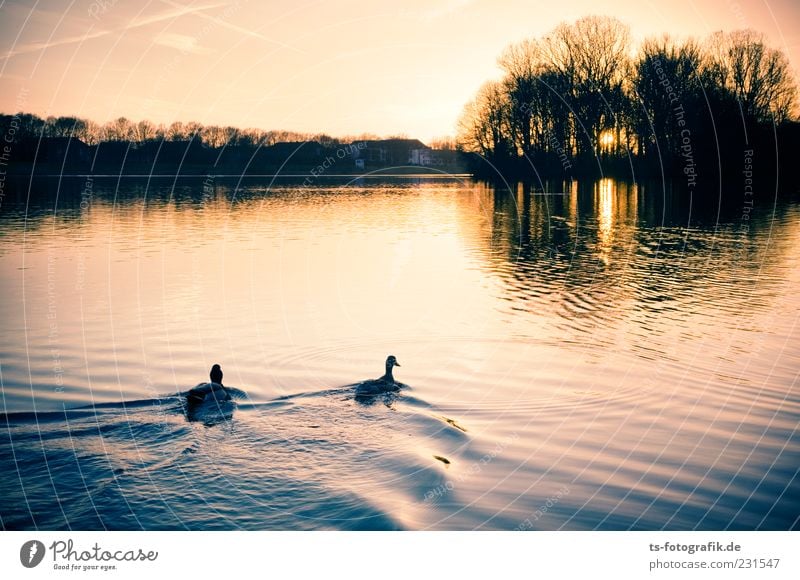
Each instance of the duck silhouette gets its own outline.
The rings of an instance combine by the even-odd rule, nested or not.
[[[187,403],[197,405],[209,400],[222,401],[227,401],[231,400],[231,396],[227,388],[223,386],[222,382],[223,378],[223,373],[219,364],[214,364],[211,369],[209,376],[211,382],[201,384],[188,391],[187,395]]]
[[[385,368],[385,374],[377,379],[366,380],[355,385],[355,392],[357,397],[368,397],[381,394],[399,391],[403,385],[395,380],[393,374],[393,366],[401,367],[395,356],[391,355],[386,359]]]

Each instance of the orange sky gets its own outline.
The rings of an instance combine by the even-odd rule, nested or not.
[[[800,3],[796,0],[633,0],[588,1],[460,0],[357,1],[249,0],[148,1],[78,0],[65,9],[63,1],[28,1],[0,3],[0,112],[24,110],[45,116],[72,114],[102,122],[121,116],[167,123],[174,120],[347,135],[369,132],[383,135],[404,134],[426,140],[455,132],[454,125],[463,105],[483,81],[498,75],[497,56],[509,42],[543,34],[562,21],[571,21],[588,14],[613,15],[630,25],[635,39],[665,32],[678,36],[703,36],[713,31],[752,27],[767,34],[771,45],[785,49],[796,72],[800,66]]]

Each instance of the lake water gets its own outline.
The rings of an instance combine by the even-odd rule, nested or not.
[[[717,204],[718,191],[681,194],[661,185],[614,182],[547,184],[547,193],[525,186],[497,187],[458,178],[403,178],[303,181],[103,178],[8,182],[0,214],[1,292],[0,522],[4,529],[782,529],[800,527],[800,328],[800,205],[795,197],[758,193],[751,211],[740,191],[726,192],[726,204]],[[186,417],[180,393],[205,380],[213,363],[222,364],[226,382],[249,395],[218,416]],[[346,385],[381,375],[388,354],[398,358],[395,377],[409,386],[396,396],[361,402]]]

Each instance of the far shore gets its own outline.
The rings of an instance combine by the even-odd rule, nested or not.
[[[261,168],[257,171],[237,171],[230,168],[218,168],[195,165],[183,166],[178,169],[166,166],[161,167],[139,166],[127,167],[121,172],[118,167],[96,167],[88,171],[85,167],[73,168],[62,168],[56,165],[46,164],[17,163],[4,168],[3,174],[16,177],[91,177],[160,178],[205,178],[210,176],[216,178],[262,178],[266,177],[308,179],[313,182],[330,178],[362,178],[396,176],[457,177],[471,177],[472,173],[462,166],[438,167],[407,166],[372,168],[361,170],[340,171],[313,174],[315,167]]]

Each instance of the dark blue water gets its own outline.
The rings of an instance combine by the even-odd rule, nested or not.
[[[727,205],[612,180],[555,187],[551,196],[521,188],[510,190],[456,180],[406,179],[330,183],[309,188],[293,183],[217,183],[211,192],[194,182],[95,181],[88,196],[81,183],[46,182],[7,196],[0,214],[0,318],[0,524],[3,529],[503,529],[788,530],[800,527],[800,328],[800,206],[792,196],[759,198],[745,225],[734,194]],[[213,362],[222,364],[226,381],[248,394],[225,406],[188,415],[179,393],[206,379]],[[380,375],[388,353],[400,360],[395,377],[410,386],[391,397],[361,402],[346,385]]]

